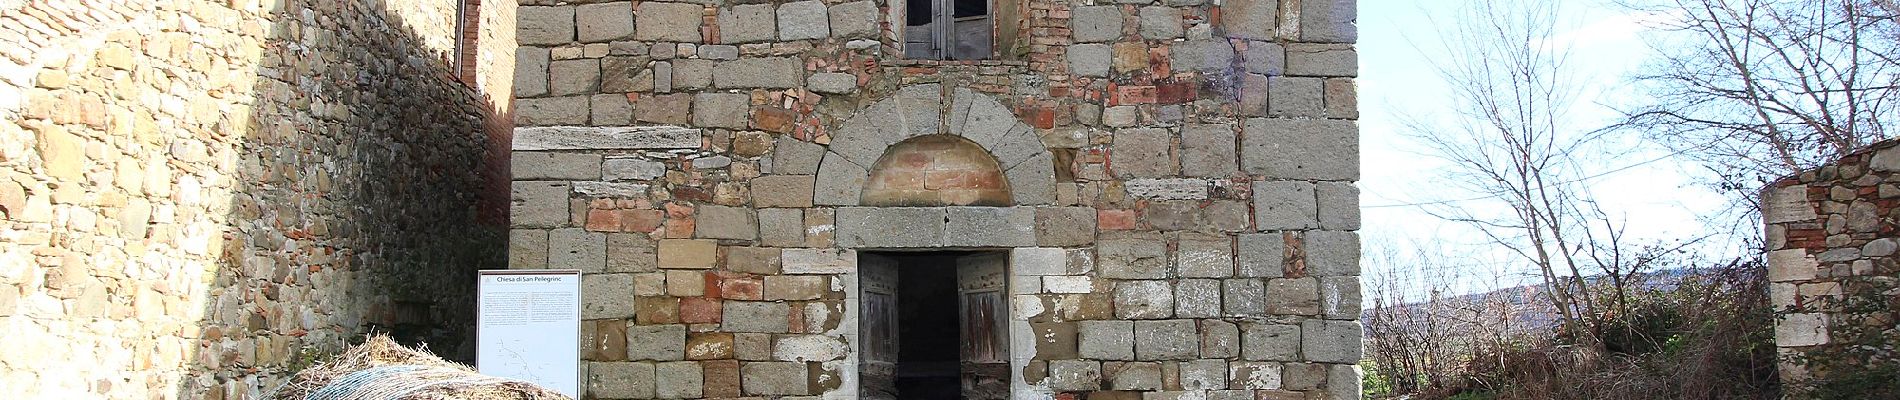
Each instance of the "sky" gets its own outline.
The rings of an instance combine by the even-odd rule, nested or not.
[[[1417,294],[1430,281],[1444,281],[1454,293],[1467,293],[1525,284],[1535,280],[1532,267],[1497,252],[1472,252],[1485,244],[1484,237],[1462,224],[1443,221],[1424,212],[1419,203],[1445,203],[1460,207],[1498,207],[1500,203],[1484,199],[1468,200],[1480,195],[1446,190],[1447,166],[1429,153],[1399,122],[1449,113],[1449,89],[1431,66],[1455,55],[1431,51],[1442,46],[1437,31],[1463,1],[1429,0],[1361,0],[1359,7],[1360,105],[1362,179],[1360,183],[1368,302],[1374,297],[1374,285],[1389,285]],[[1601,0],[1563,0],[1567,21],[1548,42],[1571,47],[1573,65],[1586,87],[1571,112],[1572,120],[1585,128],[1605,127],[1615,120],[1614,104],[1631,104],[1642,99],[1629,80],[1654,54],[1645,40],[1663,34],[1648,27],[1664,16],[1632,11]],[[1698,232],[1703,228],[1695,212],[1721,206],[1720,196],[1696,185],[1689,167],[1627,135],[1626,143],[1639,150],[1603,161],[1585,182],[1610,215],[1625,222],[1631,236],[1641,239],[1665,239]],[[1419,247],[1427,254],[1475,254],[1479,256],[1422,260],[1410,255]],[[1387,261],[1384,252],[1407,254],[1398,262]]]

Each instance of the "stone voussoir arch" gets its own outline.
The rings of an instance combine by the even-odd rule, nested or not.
[[[954,88],[947,95],[940,84],[908,85],[857,113],[834,130],[830,142],[821,160],[815,185],[814,204],[821,206],[858,206],[862,204],[862,194],[872,169],[892,145],[914,137],[942,134],[958,136],[974,142],[996,159],[1004,174],[1015,205],[1046,205],[1055,201],[1054,157],[1042,143],[1035,129],[1016,117],[1007,106],[987,95],[964,88]]]

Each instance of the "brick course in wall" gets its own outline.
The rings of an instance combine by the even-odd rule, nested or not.
[[[501,267],[506,197],[507,105],[513,68],[512,1],[476,6],[490,31],[472,53],[474,75],[458,82],[453,60],[456,1],[53,1],[0,3],[0,218],[0,338],[0,388],[13,398],[136,398],[247,399],[263,397],[293,370],[371,331],[387,332],[456,360],[472,358],[474,269]],[[499,183],[501,195],[484,202],[485,176]],[[481,207],[491,207],[488,224],[476,222]]]
[[[587,272],[586,388],[595,398],[858,398],[858,263],[874,250],[988,249],[1009,254],[1012,398],[1359,398],[1360,348],[1358,254],[1355,2],[1348,0],[1123,1],[1115,4],[1036,0],[1010,4],[1022,20],[1002,22],[1019,41],[999,44],[997,58],[977,61],[906,60],[899,56],[902,6],[878,0],[759,3],[590,1],[523,1],[515,87],[517,102],[510,266],[517,268],[575,268]],[[941,137],[995,162],[1002,203],[964,203],[937,194],[894,203],[887,197],[920,158],[913,144]]]

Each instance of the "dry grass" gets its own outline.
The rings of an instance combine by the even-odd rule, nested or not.
[[[374,335],[363,344],[351,348],[329,360],[298,372],[289,383],[278,389],[271,398],[281,400],[329,399],[344,400],[364,399],[463,400],[495,400],[570,399],[560,393],[531,383],[479,374],[470,367],[442,359],[425,351],[402,346],[386,336]]]

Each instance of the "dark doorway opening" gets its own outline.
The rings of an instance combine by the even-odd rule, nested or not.
[[[1007,256],[996,252],[930,252],[926,253],[863,253],[860,257],[860,287],[863,304],[861,335],[864,344],[860,375],[862,384],[860,397],[870,399],[936,400],[940,399],[999,400],[1009,398],[1009,378],[1006,311]]]

